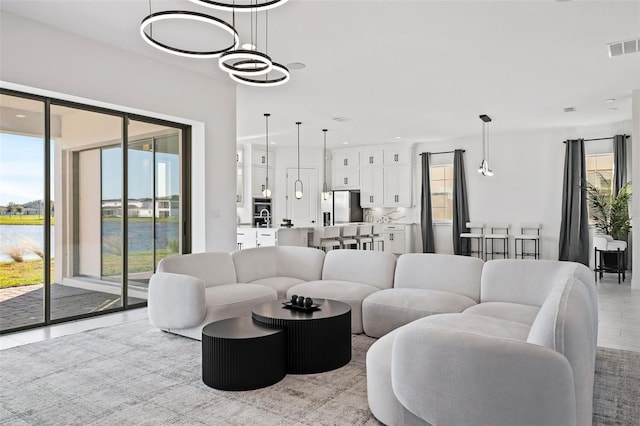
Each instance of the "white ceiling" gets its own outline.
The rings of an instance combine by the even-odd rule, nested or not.
[[[631,90],[640,89],[640,53],[608,58],[606,43],[640,37],[640,1],[539,0],[535,1],[364,1],[292,0],[269,13],[269,54],[278,63],[303,62],[307,68],[291,72],[291,82],[275,88],[238,87],[237,135],[240,142],[262,142],[264,137],[264,112],[271,112],[270,137],[281,145],[295,144],[296,121],[302,121],[302,145],[322,146],[322,128],[329,128],[328,146],[337,146],[397,142],[421,142],[481,135],[480,113],[492,116],[492,134],[538,128],[573,127],[631,120]],[[217,66],[217,60],[180,58],[152,49],[138,35],[140,20],[150,12],[148,0],[29,0],[0,0],[2,10],[69,31],[76,34],[201,73],[234,85]],[[229,21],[230,14],[217,12],[183,0],[151,0],[153,11],[179,9],[206,12]],[[206,29],[198,27],[192,32],[166,27],[167,39],[186,48]],[[244,40],[249,28],[238,17],[240,34]],[[575,107],[577,112],[563,113],[565,107]],[[333,117],[347,117],[349,121],[337,122]],[[193,42],[197,49],[205,45],[201,42]],[[616,98],[615,103],[605,103],[607,98]]]

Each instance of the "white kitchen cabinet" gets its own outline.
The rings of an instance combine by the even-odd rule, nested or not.
[[[379,167],[383,165],[383,159],[384,155],[382,149],[378,150],[365,150],[361,151],[359,156],[360,160],[360,168]]]
[[[384,207],[410,207],[412,204],[412,188],[411,171],[410,167],[399,166],[397,167],[384,167]]]
[[[340,168],[338,169],[334,169],[332,173],[332,189],[337,190],[360,189],[360,183],[359,168]]]
[[[237,228],[237,243],[238,249],[243,249],[252,248],[256,247],[257,241],[257,232],[255,228]]]
[[[267,160],[266,153],[267,151],[262,147],[256,146],[252,146],[251,155],[251,164],[254,166],[266,166]],[[269,148],[269,167],[273,167],[275,159],[275,154],[273,150]]]
[[[332,152],[332,159],[331,163],[332,167],[332,171],[340,168],[359,168],[359,151],[351,150],[337,150]]]
[[[402,145],[395,145],[384,148],[384,165],[387,166],[411,165],[411,147]]]
[[[384,193],[383,194],[384,186],[384,169],[380,167],[374,168],[366,168],[360,169],[360,188],[361,192],[360,203],[362,208],[369,208],[382,206]]]
[[[384,239],[384,251],[397,255],[411,252],[412,242],[412,225],[400,224],[386,224],[383,229],[382,235]]]
[[[264,197],[263,192],[265,188],[266,175],[267,171],[266,167],[258,166],[252,166],[251,171],[252,174],[251,179],[252,196],[260,198]],[[271,196],[273,197],[275,193],[275,175],[274,168],[269,167],[269,186],[272,192]]]
[[[277,229],[273,228],[259,228],[255,231],[257,231],[257,239],[256,246],[259,247],[275,246],[277,242]]]

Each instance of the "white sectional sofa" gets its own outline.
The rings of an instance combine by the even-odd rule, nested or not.
[[[589,269],[577,263],[539,260],[493,260],[485,263],[475,258],[435,254],[404,254],[398,259],[384,252],[353,250],[335,250],[326,254],[316,249],[293,247],[268,247],[229,253],[207,253],[163,259],[150,282],[148,306],[151,323],[162,329],[200,340],[202,327],[211,321],[250,314],[256,304],[294,294],[345,301],[352,307],[352,333],[364,332],[379,339],[368,350],[366,363],[369,406],[376,418],[387,425],[588,425],[591,421],[597,326],[597,299],[594,279]]]
[[[392,254],[383,252],[359,250],[333,250],[326,253],[321,279],[295,285],[287,291],[287,298],[295,294],[313,298],[322,298],[338,300],[347,303],[351,306],[352,333],[363,333],[362,316],[362,301],[369,295],[392,287],[396,262],[396,258]]]
[[[148,296],[148,313],[150,321],[154,326],[169,332],[200,340],[202,328],[210,322],[240,316],[249,316],[253,306],[266,301],[277,300],[277,291],[269,287],[257,284],[237,283],[235,268],[231,255],[227,253],[199,253],[166,258],[159,263],[157,272],[150,278]]]
[[[288,289],[297,284],[321,279],[325,255],[323,251],[313,248],[289,246],[271,246],[273,247],[253,248],[236,251],[231,254],[235,268],[238,282],[266,285],[277,291],[279,299],[284,299]]]
[[[441,314],[424,317],[389,332],[373,344],[367,354],[367,379],[369,406],[379,420],[388,425],[591,425],[597,327],[597,301],[594,281],[588,268],[576,263],[538,260],[497,260],[487,262],[483,267],[480,285],[480,302],[458,313]]]

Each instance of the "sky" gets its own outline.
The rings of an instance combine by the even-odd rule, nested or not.
[[[10,201],[19,204],[44,198],[44,153],[43,138],[0,133],[0,206],[6,206]],[[138,150],[129,150],[129,199],[152,197],[152,157],[150,152]],[[103,149],[102,165],[103,199],[115,199],[120,198],[121,190],[121,148]],[[167,164],[161,168],[169,170],[163,184],[158,183],[158,188],[169,188],[172,194],[177,194],[179,190],[179,169],[178,156],[173,154],[156,153],[156,162]],[[52,182],[55,171],[52,166],[51,174]],[[54,194],[51,190],[52,201]],[[161,179],[161,172],[157,179]]]

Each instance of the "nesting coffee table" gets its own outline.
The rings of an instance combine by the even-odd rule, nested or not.
[[[252,311],[252,317],[255,322],[271,328],[286,330],[286,367],[287,373],[304,374],[324,372],[344,366],[351,360],[351,309],[349,305],[338,301],[323,299],[313,300],[320,305],[320,309],[311,312],[307,312],[283,308],[283,300],[267,302],[255,306]]]

